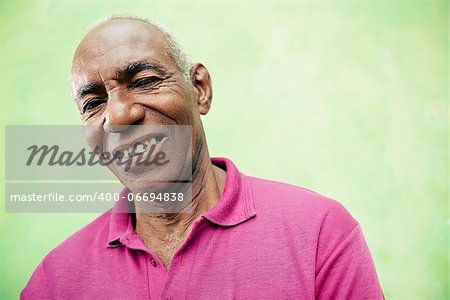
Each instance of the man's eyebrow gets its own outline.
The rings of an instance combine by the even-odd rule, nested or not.
[[[156,65],[148,62],[146,61],[136,61],[138,62],[133,62],[123,69],[117,71],[116,76],[119,81],[121,81],[127,78],[133,77],[136,74],[144,70],[152,70],[156,72],[161,76],[165,76],[167,74],[165,70],[163,68]]]
[[[76,99],[77,101],[81,99],[85,96],[89,94],[97,93],[103,90],[104,90],[104,88],[102,84],[96,83],[90,83],[82,87],[77,91],[76,95]]]
[[[122,69],[116,71],[116,76],[118,81],[122,81],[127,78],[129,78],[140,72],[144,70],[153,70],[161,76],[166,76],[167,72],[163,68],[151,63],[144,61],[137,61],[130,64],[126,67]],[[98,93],[104,90],[104,86],[99,83],[89,83],[78,90],[75,96],[77,101],[78,101],[88,94]]]

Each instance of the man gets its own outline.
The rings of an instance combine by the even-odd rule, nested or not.
[[[85,125],[99,125],[104,134],[120,131],[121,126],[136,125],[192,125],[192,208],[189,212],[169,213],[147,213],[136,203],[136,213],[116,213],[117,205],[112,212],[104,214],[79,231],[48,254],[35,271],[21,295],[22,299],[230,299],[381,299],[383,297],[371,256],[359,225],[339,203],[306,189],[276,182],[254,178],[242,174],[230,160],[222,158],[210,159],[200,116],[209,113],[212,97],[211,79],[206,67],[199,63],[192,64],[171,35],[156,22],[126,17],[115,17],[97,24],[83,39],[75,52],[72,71],[73,91]],[[115,173],[123,183],[128,181],[121,172]],[[121,193],[125,195],[134,191],[130,186]]]

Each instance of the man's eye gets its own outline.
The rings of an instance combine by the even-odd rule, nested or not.
[[[83,113],[89,112],[90,111],[94,109],[106,101],[102,99],[94,99],[89,101],[84,105],[83,109]]]
[[[155,76],[150,76],[152,77],[147,77],[141,78],[136,80],[130,84],[130,88],[135,88],[145,86],[149,86],[154,84],[160,81],[161,79]]]

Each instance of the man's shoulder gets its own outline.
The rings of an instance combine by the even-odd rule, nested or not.
[[[99,216],[85,226],[78,230],[57,246],[45,257],[42,263],[47,264],[53,264],[60,265],[59,262],[63,263],[63,265],[70,265],[71,263],[78,264],[80,261],[88,258],[87,253],[92,253],[92,247],[104,248],[106,249],[109,224],[111,213],[109,211]]]
[[[256,201],[269,201],[271,206],[283,205],[292,208],[298,207],[299,208],[305,208],[324,211],[345,209],[342,204],[338,201],[310,189],[303,187],[277,181],[259,178],[250,176],[246,176],[250,185],[252,192],[252,194]]]
[[[343,205],[339,201],[323,195],[310,189],[294,185],[271,180],[263,179],[250,176],[245,176],[247,177],[255,204],[257,215],[265,214],[273,217],[282,219],[284,223],[291,221],[297,224],[302,221],[306,222],[311,226],[315,225],[321,226],[325,223],[330,223],[339,224],[351,229],[358,225],[358,223]]]
[[[77,231],[59,245],[49,252],[36,268],[26,286],[23,290],[20,297],[22,299],[46,299],[67,298],[68,293],[79,293],[75,288],[81,284],[90,284],[83,281],[90,276],[89,272],[96,272],[98,267],[104,259],[107,248],[107,239],[111,214],[109,210],[95,219]]]

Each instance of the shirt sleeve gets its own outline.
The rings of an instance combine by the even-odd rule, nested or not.
[[[360,226],[356,220],[347,212],[343,206],[338,205],[338,207],[328,214],[324,220],[318,242],[316,262],[316,299],[366,299],[375,300],[384,298],[369,249]]]
[[[20,294],[20,300],[37,299],[51,299],[47,292],[45,285],[43,266],[43,263],[41,262],[32,275],[27,284]]]

